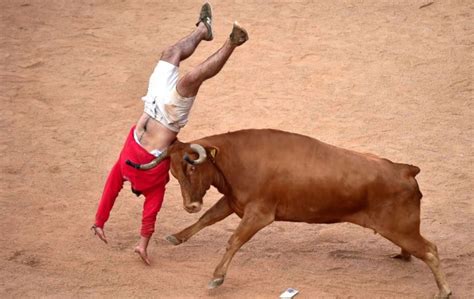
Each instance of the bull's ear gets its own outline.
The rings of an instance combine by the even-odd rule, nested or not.
[[[211,147],[208,149],[210,156],[213,158],[211,159],[215,159],[215,158],[217,155],[219,150],[217,150],[219,149],[215,147]]]
[[[168,146],[167,150],[168,154],[174,153],[174,152],[179,150],[185,144],[176,139],[172,144]]]

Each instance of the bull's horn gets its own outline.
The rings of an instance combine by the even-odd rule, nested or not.
[[[196,160],[192,160],[188,155],[189,154],[185,153],[184,158],[185,161],[192,165],[195,165],[203,163],[206,160],[207,156],[206,151],[204,147],[198,144],[190,144],[190,148],[196,153],[198,154],[198,158]]]
[[[167,150],[164,150],[161,154],[150,162],[145,164],[138,164],[133,162],[129,160],[126,160],[126,164],[140,170],[148,170],[155,167],[163,160],[168,157],[168,153]]]

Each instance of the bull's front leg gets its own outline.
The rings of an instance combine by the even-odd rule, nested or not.
[[[238,250],[260,230],[274,221],[274,211],[269,211],[268,208],[263,208],[257,205],[248,204],[245,209],[244,214],[240,223],[236,230],[229,240],[224,257],[214,271],[213,279],[209,282],[208,286],[209,290],[220,286],[224,281],[228,267],[233,257]]]
[[[186,241],[194,235],[204,228],[224,219],[233,213],[233,211],[229,204],[227,196],[224,196],[216,202],[212,207],[203,214],[197,222],[181,231],[175,234],[170,235],[165,238],[174,245],[178,245]]]

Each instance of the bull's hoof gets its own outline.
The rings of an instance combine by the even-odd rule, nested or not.
[[[447,290],[440,291],[435,297],[437,299],[449,299],[452,294],[451,290],[447,289]]]
[[[408,262],[411,260],[411,255],[397,254],[395,254],[391,256],[391,258],[396,259],[397,259]]]
[[[211,280],[208,285],[208,289],[213,289],[218,287],[223,284],[224,280],[224,278],[216,278],[212,280]]]
[[[173,244],[174,245],[178,245],[184,242],[181,241],[179,240],[175,237],[176,236],[170,235],[166,237],[166,240]]]

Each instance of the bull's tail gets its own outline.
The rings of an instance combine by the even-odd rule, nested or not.
[[[418,182],[417,181],[415,177],[420,171],[420,168],[416,166],[408,164],[398,164],[401,168],[402,174],[407,180],[409,182],[409,186],[411,186],[411,190],[413,191],[413,197],[417,200],[418,204],[419,202],[423,196],[419,188]]]
[[[419,172],[420,174],[420,168],[414,165],[406,164],[398,164],[403,167],[402,168],[404,172],[407,176],[415,178],[415,177]]]
[[[414,177],[419,173],[420,173],[420,168],[414,165],[407,165],[409,170],[409,174]]]

